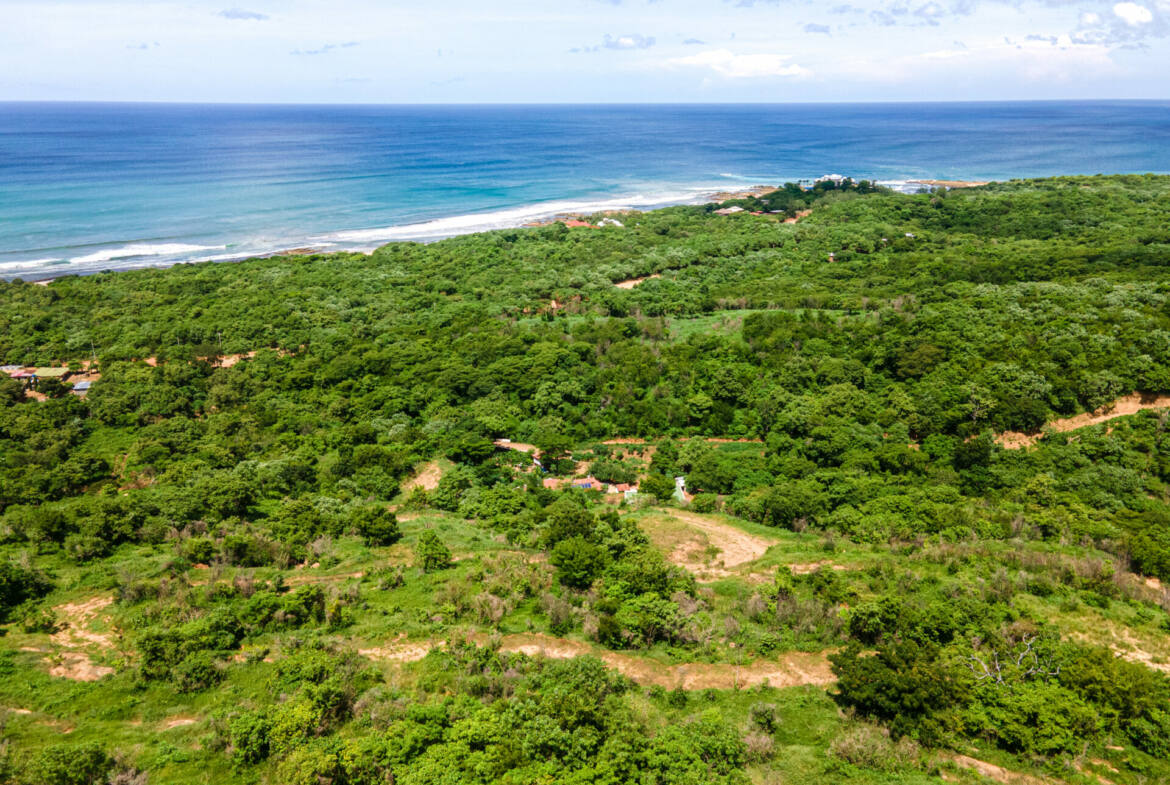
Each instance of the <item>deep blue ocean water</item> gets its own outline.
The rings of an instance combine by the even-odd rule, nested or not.
[[[646,207],[699,200],[714,190],[839,174],[900,184],[912,179],[1004,179],[1047,175],[1170,171],[1170,102],[1048,102],[1034,103],[810,105],[482,106],[286,106],[0,103],[0,278],[35,278],[205,259],[224,260],[300,247],[365,250],[395,239],[425,239],[506,226],[562,212],[627,206]]]

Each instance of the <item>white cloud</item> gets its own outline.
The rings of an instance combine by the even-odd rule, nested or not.
[[[1087,27],[1093,27],[1098,25],[1101,23],[1101,19],[1100,15],[1094,12],[1083,12],[1080,17],[1080,25]]]
[[[1138,26],[1143,24],[1147,24],[1153,21],[1153,13],[1146,7],[1133,2],[1120,2],[1113,7],[1114,14],[1130,26]]]
[[[649,48],[655,44],[655,38],[652,36],[644,36],[640,34],[630,34],[613,37],[607,34],[604,39],[603,46],[608,49],[624,50]]]
[[[237,7],[221,11],[218,15],[223,18],[231,20],[258,21],[263,21],[269,19],[268,15],[243,9]]]
[[[732,78],[785,77],[796,78],[811,76],[812,72],[803,66],[788,63],[790,56],[775,54],[746,54],[738,55],[726,49],[720,49],[703,52],[695,55],[670,59],[665,64],[669,67],[702,67],[711,69],[723,77]]]

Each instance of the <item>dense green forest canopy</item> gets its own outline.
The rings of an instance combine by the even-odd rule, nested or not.
[[[1170,394],[1170,177],[1064,177],[910,195],[850,184],[734,202],[763,214],[716,215],[713,204],[625,215],[621,226],[506,230],[360,253],[274,258],[0,284],[0,365],[65,365],[101,374],[84,398],[46,381],[34,395],[0,375],[0,700],[10,711],[0,782],[277,782],[284,783],[575,782],[734,783],[799,777],[842,782],[929,782],[961,752],[1078,781],[1088,760],[1105,760],[1115,784],[1170,779],[1170,593],[1170,439],[1165,412],[1152,409],[1073,432],[1043,432],[1046,423],[1105,408],[1123,397]],[[763,679],[685,690],[685,668],[758,668],[796,656],[820,657],[825,675],[785,687]],[[169,707],[191,715],[191,744],[177,746],[133,726]],[[630,499],[568,487],[583,476],[641,487]],[[1009,430],[1040,435],[1030,449],[1008,450],[996,435]],[[709,538],[707,555],[687,555],[682,530]],[[420,646],[419,657],[402,658],[390,644]],[[575,656],[528,656],[546,645]],[[64,745],[52,722],[77,729]],[[108,627],[78,636],[101,613]],[[732,565],[732,547],[752,552]]]

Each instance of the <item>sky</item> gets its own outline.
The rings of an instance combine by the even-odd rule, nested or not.
[[[903,101],[1170,98],[1170,0],[570,0],[237,0],[31,0],[0,0],[0,100],[143,101],[327,103],[494,103]]]

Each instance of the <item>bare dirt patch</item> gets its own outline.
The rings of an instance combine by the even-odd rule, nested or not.
[[[798,211],[794,217],[786,218],[782,223],[789,224],[795,224],[800,220],[812,214],[812,209],[807,209],[809,210]]]
[[[360,579],[366,574],[362,571],[332,575],[313,575],[307,574],[295,575],[285,579],[285,585],[290,586],[295,586],[309,584],[338,582],[350,579]]]
[[[631,289],[647,280],[661,278],[661,274],[654,274],[625,280],[615,283],[615,287],[622,289]]]
[[[115,642],[110,633],[96,631],[90,628],[99,613],[113,602],[113,597],[95,597],[83,602],[62,604],[53,609],[61,625],[58,631],[50,635],[51,642],[62,651],[55,651],[49,655],[50,665],[49,671],[52,676],[82,681],[95,681],[114,672],[113,668],[95,664],[84,649],[91,648],[106,650],[114,648]]]
[[[1141,640],[1127,629],[1104,629],[1096,634],[1076,633],[1068,633],[1072,638],[1091,643],[1102,643],[1123,659],[1139,663],[1145,667],[1160,671],[1165,674],[1170,674],[1170,663],[1164,654],[1160,655],[1150,652],[1150,641]]]
[[[95,681],[114,673],[114,668],[95,664],[85,652],[67,651],[60,654],[58,662],[50,666],[49,672],[53,677],[65,678],[77,681]]]
[[[665,667],[644,659],[640,660],[639,665],[650,665],[651,673],[625,673],[642,684],[654,684],[667,688],[681,686],[687,690],[718,689],[737,689],[763,685],[780,688],[805,685],[827,686],[836,680],[825,654],[794,652],[782,655],[774,660],[760,660],[740,665],[728,663],[692,663]],[[624,673],[621,665],[615,664],[615,668]]]
[[[1008,770],[993,764],[963,755],[949,756],[951,761],[960,767],[977,772],[981,776],[993,780],[1004,785],[1051,785],[1051,780]]]
[[[555,659],[568,659],[593,653],[593,648],[588,644],[541,634],[517,634],[503,637],[500,642],[502,650],[512,653],[522,653],[531,657],[545,657]]]
[[[229,368],[233,366],[243,359],[250,359],[256,356],[257,352],[254,350],[247,353],[224,355],[218,359],[217,366],[223,368]]]
[[[184,727],[196,724],[199,720],[198,718],[189,716],[175,716],[163,722],[160,729],[168,730],[180,727]]]
[[[535,445],[524,443],[516,442],[506,439],[498,439],[494,441],[495,446],[499,448],[524,452],[536,455],[538,454],[538,449]]]
[[[1170,642],[1165,635],[1132,629],[1095,615],[1086,629],[1075,629],[1068,632],[1069,637],[1088,644],[1107,647],[1120,657],[1129,661],[1142,664],[1152,669],[1170,674]]]
[[[68,603],[55,607],[54,611],[62,626],[60,630],[49,637],[53,644],[67,648],[75,648],[90,644],[105,648],[112,648],[114,644],[109,634],[97,632],[87,629],[101,611],[113,603],[113,596],[108,597],[96,597],[80,603]]]
[[[399,636],[399,638],[383,646],[359,649],[359,654],[376,661],[399,662],[413,662],[423,659],[434,647],[442,648],[445,644],[433,641],[407,641],[404,636]]]
[[[432,461],[424,466],[417,475],[406,482],[403,486],[403,491],[408,493],[416,488],[421,488],[426,491],[432,491],[437,488],[442,474],[441,468],[437,462]]]
[[[772,539],[750,534],[736,527],[707,516],[682,510],[671,510],[669,514],[673,517],[702,532],[706,535],[710,543],[720,549],[722,563],[727,567],[732,567],[758,559],[777,541]]]
[[[657,548],[666,553],[671,562],[692,572],[701,580],[713,580],[729,576],[738,568],[762,557],[777,540],[751,534],[714,517],[682,510],[657,510],[641,520],[640,524]]]
[[[600,649],[587,643],[540,634],[513,634],[496,639],[502,651],[556,659],[566,659],[587,655],[596,656],[608,666],[639,683],[671,689],[679,686],[687,690],[743,688],[765,684],[775,687],[810,685],[824,686],[834,682],[835,678],[825,654],[796,652],[780,655],[776,659],[762,660],[742,664],[724,663],[692,663],[669,665],[638,655]],[[386,646],[358,650],[361,654],[375,660],[394,662],[413,662],[422,659],[431,649],[445,647],[445,642],[429,641],[415,642],[397,641]],[[488,635],[478,633],[469,638],[482,645],[492,642]]]
[[[1142,411],[1170,408],[1170,396],[1146,396],[1136,393],[1118,399],[1110,406],[1091,413],[1084,413],[1071,417],[1052,421],[1046,424],[1045,429],[1061,433],[1068,432],[1103,423],[1121,417],[1136,414]],[[1004,449],[1020,449],[1033,446],[1044,434],[1030,434],[1009,431],[997,435],[996,440]]]

